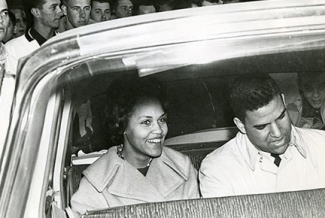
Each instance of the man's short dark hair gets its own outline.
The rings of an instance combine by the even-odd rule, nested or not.
[[[113,10],[116,10],[119,2],[120,1],[122,0],[111,0],[111,4],[110,5]],[[132,3],[133,5],[133,1],[135,0],[130,0]]]
[[[27,29],[31,28],[34,24],[34,17],[31,12],[32,7],[33,8],[37,8],[42,9],[43,6],[46,2],[46,0],[26,0],[24,1],[23,2],[23,7],[26,15],[27,25]]]
[[[96,2],[103,3],[107,3],[111,4],[112,1],[110,0],[91,0],[91,3]]]
[[[265,74],[247,74],[236,78],[231,88],[230,95],[230,103],[236,117],[240,119],[244,124],[247,111],[253,111],[265,106],[271,102],[275,98],[281,94],[280,88],[275,81],[269,75]]]
[[[153,0],[132,0],[133,6],[133,13],[134,15],[138,15],[139,13],[139,7],[142,6],[150,6],[152,5],[156,10],[155,4]]]
[[[16,18],[13,12],[9,11],[9,17],[10,21],[13,25],[14,27],[16,24]]]

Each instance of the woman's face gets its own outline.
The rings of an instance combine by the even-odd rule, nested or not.
[[[152,99],[143,100],[136,105],[128,121],[124,136],[124,148],[123,152],[127,160],[131,158],[127,158],[131,156],[133,160],[141,161],[145,161],[149,158],[159,157],[161,155],[165,137],[168,131],[167,122],[167,116],[164,111],[159,101]]]

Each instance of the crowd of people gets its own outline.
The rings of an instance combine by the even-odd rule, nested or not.
[[[49,26],[54,29],[56,33],[60,33],[75,28],[98,22],[144,14],[195,7],[207,6],[219,4],[223,4],[243,2],[249,0],[183,0],[179,1],[175,0],[61,0],[57,1],[51,0],[43,0],[41,1],[33,0],[11,5],[9,3],[9,24],[8,29],[2,42],[5,43],[24,34],[32,28],[38,32],[46,41],[48,38],[53,36],[53,34],[48,35],[34,28],[35,17],[44,22],[44,26]],[[59,26],[55,24],[59,18]],[[39,41],[38,45],[42,45]],[[55,5],[56,8],[51,8]]]
[[[138,15],[186,8],[240,2],[249,0],[180,0],[87,0],[31,0],[12,3],[5,0],[1,0],[2,20],[0,39],[1,61],[2,66],[6,68],[6,74],[7,74],[15,77],[19,59],[30,54],[44,44],[47,40],[56,35],[65,31],[99,22],[128,17]],[[0,81],[3,81],[6,76],[4,72],[0,71]],[[0,82],[0,90],[4,82]]]

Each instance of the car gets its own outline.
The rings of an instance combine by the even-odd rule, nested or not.
[[[204,156],[221,146],[237,134],[237,130],[232,121],[233,115],[227,97],[229,86],[237,75],[259,72],[269,74],[276,79],[285,94],[287,103],[293,102],[300,95],[294,79],[302,72],[318,72],[324,70],[325,40],[325,0],[312,1],[296,0],[286,1],[263,1],[231,4],[189,9],[145,15],[94,24],[69,31],[52,38],[43,46],[21,61],[17,75],[13,105],[5,105],[12,109],[6,129],[2,129],[0,135],[4,140],[0,147],[0,217],[72,217],[69,203],[72,195],[78,187],[82,170],[103,154],[107,145],[103,143],[100,122],[98,129],[99,143],[105,147],[88,148],[77,142],[78,125],[75,116],[79,109],[90,102],[94,120],[100,121],[108,88],[114,79],[136,75],[143,77],[156,77],[165,84],[170,104],[169,131],[165,145],[173,148],[189,156],[197,170]],[[221,198],[187,200],[142,204],[89,212],[84,217],[208,217],[214,216],[227,217],[325,217],[325,211],[323,205],[324,189],[307,191]]]

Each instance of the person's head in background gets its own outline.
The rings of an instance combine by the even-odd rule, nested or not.
[[[304,98],[309,104],[309,105],[315,109],[319,109],[325,105],[325,73],[323,72],[308,72],[304,73],[299,73],[298,76],[298,87]]]
[[[6,34],[7,29],[9,24],[9,17],[8,8],[7,4],[5,0],[0,0],[0,40],[1,42],[4,38]],[[0,47],[3,48],[2,43],[0,43]]]
[[[246,134],[250,142],[260,151],[276,154],[283,154],[288,148],[291,137],[291,122],[284,101],[284,97],[274,79],[273,79],[268,75],[259,73],[261,74],[251,74],[243,75],[237,78],[232,85],[230,96],[230,103],[235,115],[234,122],[241,133]]]
[[[91,7],[91,0],[62,0],[62,6],[61,6],[63,13],[66,17],[66,23],[68,30],[75,28],[77,28],[83,26],[88,25],[90,17]]]
[[[97,22],[105,21],[110,20],[111,16],[111,5],[109,0],[92,0],[91,3],[91,10],[90,19],[91,19]]]
[[[167,122],[167,107],[165,90],[161,83],[157,79],[147,77],[141,78],[135,76],[126,80],[125,78],[115,80],[110,86],[107,92],[107,98],[105,114],[105,122],[107,129],[107,133],[110,139],[109,141],[114,145],[118,145],[123,144],[123,155],[131,164],[134,159],[152,158],[160,156],[165,137],[168,131]]]
[[[154,13],[156,12],[156,8],[155,8],[153,0],[136,0],[138,1],[134,1],[133,14],[136,15],[140,15],[145,14]]]
[[[60,6],[61,3],[60,0],[31,0],[23,2],[24,6],[24,10],[26,14],[27,23],[27,27],[26,31],[31,28],[33,28],[40,34],[47,39],[53,36],[55,29],[59,28],[60,22],[60,18],[63,16]]]
[[[155,0],[155,7],[157,12],[160,12],[169,11],[173,10],[175,2],[177,1],[175,0]]]
[[[8,42],[9,40],[13,39],[17,28],[16,27],[16,19],[14,14],[10,11],[9,12],[9,22],[6,32],[5,36],[2,41],[4,43]]]
[[[16,38],[24,34],[26,30],[27,26],[26,19],[26,14],[22,7],[10,7],[10,9],[9,9],[14,15],[16,20],[16,24],[15,26],[16,30],[14,34],[14,38]]]
[[[205,0],[202,2],[202,6],[208,6],[220,4],[223,4],[223,1],[221,0]]]
[[[178,0],[180,1],[175,1],[173,5],[173,10],[184,9],[189,8],[198,7],[202,6],[202,1],[200,0]]]
[[[113,8],[114,18],[118,19],[121,18],[129,17],[133,15],[133,3],[129,0],[114,0],[113,4]]]

